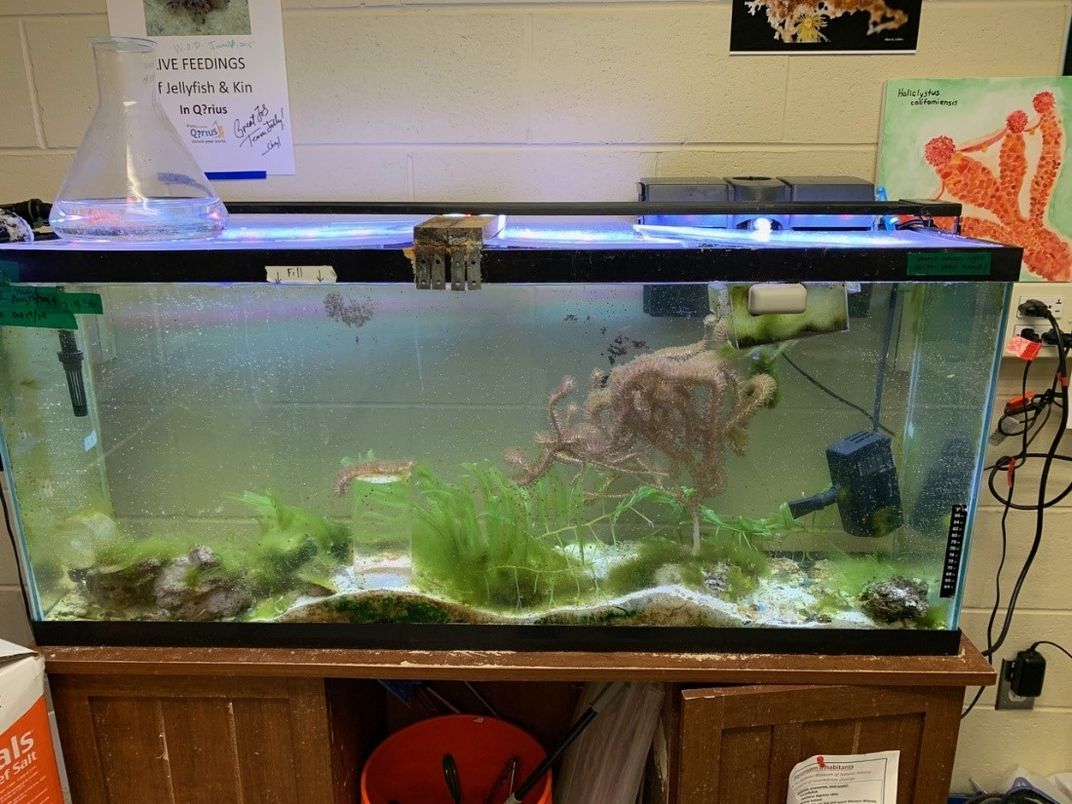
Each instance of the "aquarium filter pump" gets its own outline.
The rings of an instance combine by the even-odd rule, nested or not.
[[[84,356],[83,352],[77,348],[77,343],[73,332],[65,330],[59,330],[60,351],[56,354],[64,368],[73,411],[75,417],[84,417],[88,415],[88,407],[82,368]]]
[[[879,432],[859,432],[842,439],[827,448],[826,452],[832,486],[819,494],[788,502],[789,509],[794,519],[837,503],[844,530],[852,535],[864,537],[884,536],[904,524],[898,480],[889,437]]]

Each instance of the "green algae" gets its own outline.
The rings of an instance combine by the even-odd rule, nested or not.
[[[336,615],[341,615],[348,622],[355,624],[392,623],[437,624],[449,623],[454,621],[442,606],[410,596],[382,594],[363,596],[340,596],[325,602],[326,607]]]
[[[758,587],[759,579],[767,574],[769,569],[766,555],[745,542],[709,536],[702,540],[699,553],[695,554],[681,541],[665,538],[652,538],[639,542],[635,556],[611,569],[605,582],[606,589],[613,594],[628,594],[668,582],[698,589],[707,589],[712,593],[729,600],[738,599],[752,592]]]
[[[582,563],[558,549],[567,513],[549,480],[527,489],[512,481],[491,464],[467,464],[457,484],[450,483],[419,467],[414,471],[419,491],[414,517],[412,556],[415,582],[421,587],[469,605],[497,608],[529,608],[553,604],[555,600],[578,599],[593,588],[594,582]]]

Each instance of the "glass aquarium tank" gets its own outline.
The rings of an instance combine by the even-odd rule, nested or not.
[[[769,209],[746,204],[662,205],[664,215],[710,212],[730,221],[724,229],[638,225],[638,205],[484,205],[441,216],[447,205],[313,205],[300,213],[232,204],[231,224],[214,242],[120,243],[41,242],[0,247],[0,422],[17,551],[41,644],[196,644],[508,649],[758,650],[944,654],[957,651],[959,600],[1009,284],[1019,274],[1020,250],[944,233],[929,222],[960,211],[949,204],[790,204]]]

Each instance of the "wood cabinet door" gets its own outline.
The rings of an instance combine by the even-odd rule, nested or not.
[[[50,680],[60,738],[74,801],[80,804],[333,804],[338,800],[332,779],[332,749],[323,679],[286,679],[193,677],[52,676]]]
[[[946,804],[957,739],[963,694],[962,687],[911,687],[793,686],[760,685],[738,687],[682,690],[679,702],[679,734],[676,800],[682,804],[764,804],[785,804],[791,768],[798,762],[815,754],[847,754],[899,749],[898,804]]]

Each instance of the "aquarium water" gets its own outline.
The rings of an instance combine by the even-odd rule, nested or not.
[[[988,385],[1004,294],[1002,283],[866,283],[849,289],[847,319],[834,287],[801,332],[785,338],[776,321],[729,339],[730,315],[651,316],[642,284],[492,285],[467,293],[421,291],[405,284],[274,285],[248,282],[223,285],[180,283],[66,284],[67,292],[100,293],[104,315],[80,317],[74,343],[81,352],[89,416],[74,416],[55,330],[7,328],[0,331],[0,396],[4,440],[40,617],[49,620],[277,621],[306,623],[543,624],[886,629],[946,629],[956,622],[955,601],[939,595],[951,515],[974,500],[976,458],[988,403]],[[148,217],[158,236],[167,220]]]
[[[54,231],[66,240],[161,242],[212,237],[222,231],[228,214],[184,141],[159,102],[155,55],[158,43],[144,38],[103,36],[91,38],[97,75],[98,105],[53,203],[49,221]]]
[[[215,197],[179,198],[161,198],[99,199],[58,200],[53,207],[50,219],[53,230],[65,239],[110,241],[163,241],[214,237],[224,228],[228,215],[221,201]]]

